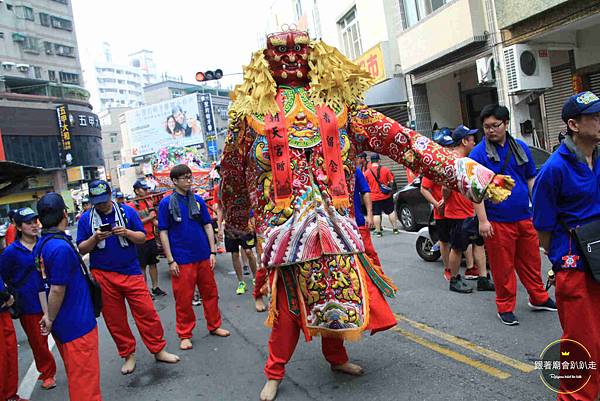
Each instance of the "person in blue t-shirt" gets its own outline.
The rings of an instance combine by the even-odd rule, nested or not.
[[[103,305],[102,314],[120,355],[124,360],[121,370],[122,375],[132,373],[136,366],[136,341],[128,323],[125,301],[127,301],[140,335],[145,345],[158,361],[170,363],[177,363],[180,357],[166,352],[166,342],[162,325],[147,288],[140,266],[135,245],[145,243],[146,233],[137,211],[128,205],[112,201],[110,185],[101,179],[89,183],[89,199],[93,207],[82,215],[78,223],[77,243],[82,254],[90,253],[90,267],[95,278],[101,286],[103,295]]]
[[[479,231],[484,238],[487,253],[495,286],[498,317],[505,325],[515,325],[519,323],[515,314],[517,285],[516,280],[517,274],[529,295],[528,305],[532,310],[556,311],[556,305],[548,295],[541,278],[541,260],[538,237],[532,223],[529,201],[536,173],[536,167],[531,152],[526,144],[510,135],[507,131],[509,124],[509,112],[506,107],[495,104],[484,106],[480,114],[485,137],[471,152],[469,157],[497,173],[508,175],[514,179],[515,185],[510,196],[503,202],[496,204],[489,201],[475,205],[475,211],[479,220]]]
[[[542,246],[546,251],[555,272],[556,296],[559,316],[563,332],[562,338],[579,342],[589,351],[591,360],[600,362],[600,283],[596,281],[585,267],[583,257],[567,227],[571,229],[600,220],[600,155],[598,149],[600,142],[600,98],[591,92],[582,92],[567,99],[562,110],[562,119],[567,125],[567,135],[555,153],[550,157],[541,170],[535,182],[533,193],[533,223],[538,231]],[[559,394],[558,400],[587,400],[596,400],[600,390],[600,376],[597,372],[585,386],[572,395],[568,395],[569,389],[563,388],[565,394]]]
[[[193,177],[191,169],[186,165],[178,165],[171,168],[170,177],[174,185],[174,192],[160,201],[158,214],[160,237],[172,277],[172,287],[176,305],[176,330],[180,340],[180,349],[189,351],[193,346],[191,339],[197,321],[192,306],[194,291],[197,286],[202,299],[207,328],[212,335],[227,337],[231,333],[221,327],[222,321],[218,303],[218,291],[213,270],[216,264],[216,248],[211,217],[203,199],[191,191]]]
[[[42,234],[33,251],[43,284],[39,296],[44,315],[40,321],[41,333],[46,336],[52,333],[64,363],[68,382],[70,399],[75,400],[101,401],[98,343],[98,330],[88,283],[82,271],[82,267],[71,238],[65,232],[68,222],[67,209],[63,199],[59,194],[51,192],[43,196],[37,203],[39,218],[43,228]]]
[[[360,168],[362,160],[367,156],[363,153],[357,155],[355,174],[355,184],[353,198],[355,220],[362,238],[365,250],[365,254],[375,263],[381,267],[381,263],[377,253],[374,248],[369,230],[374,227],[374,221],[372,207],[372,203],[370,195],[370,188],[367,180]],[[361,204],[364,204],[366,218],[362,210]]]
[[[37,274],[33,252],[40,229],[37,214],[30,208],[19,208],[14,215],[14,219],[17,230],[17,239],[0,254],[0,277],[18,293],[18,304],[21,314],[19,318],[22,327],[27,336],[32,351],[43,389],[51,389],[55,387],[56,364],[53,356],[48,346],[47,336],[42,336],[39,327],[39,323],[43,315],[39,297],[39,291],[42,286],[41,277]]]

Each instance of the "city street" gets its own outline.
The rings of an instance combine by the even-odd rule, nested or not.
[[[386,271],[399,287],[398,296],[390,302],[399,322],[398,327],[370,338],[367,334],[361,342],[348,344],[350,359],[365,367],[365,376],[355,378],[332,372],[321,355],[319,338],[308,344],[301,339],[280,389],[278,400],[405,400],[534,401],[555,399],[555,395],[545,387],[534,368],[533,361],[549,343],[559,338],[561,332],[557,314],[549,312],[533,312],[528,309],[526,293],[520,285],[516,314],[521,322],[519,326],[511,327],[501,324],[496,315],[493,292],[464,295],[449,292],[447,282],[442,278],[442,262],[428,263],[420,260],[415,250],[415,234],[403,233],[395,236],[387,230],[382,239],[373,239]],[[224,328],[231,330],[232,336],[224,339],[208,335],[200,306],[196,307],[198,322],[193,351],[179,351],[175,328],[174,303],[164,258],[160,265],[161,286],[169,295],[155,301],[166,332],[169,350],[178,353],[182,359],[178,365],[158,364],[139,341],[137,370],[127,377],[120,374],[121,361],[103,322],[99,318],[100,334],[101,379],[104,401],[160,401],[214,400],[233,401],[256,400],[265,380],[262,371],[267,354],[268,330],[263,323],[267,315],[255,313],[250,291],[242,296],[235,296],[236,282],[229,255],[219,255],[216,269]],[[60,357],[54,348],[59,367],[56,390],[44,391],[37,384],[31,396],[32,400],[63,401],[68,399],[66,379]],[[24,378],[31,363],[31,354],[20,330],[20,379]],[[30,373],[21,389],[28,387],[27,380],[37,375]],[[549,267],[544,260],[543,272]]]

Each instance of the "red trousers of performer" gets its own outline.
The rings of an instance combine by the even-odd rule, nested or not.
[[[96,327],[85,335],[69,342],[63,344],[57,341],[57,347],[63,360],[68,383],[70,401],[102,401],[100,386],[100,372],[98,342],[98,328]]]
[[[41,334],[40,325],[39,323],[42,318],[42,313],[37,314],[25,314],[20,317],[20,322],[23,329],[27,336],[33,355],[38,372],[40,372],[39,380],[44,380],[54,378],[56,374],[56,364],[53,355],[48,346],[48,337]]]
[[[572,269],[560,271],[556,274],[556,291],[555,291],[559,317],[563,332],[562,338],[574,340],[584,345],[591,355],[591,361],[600,362],[600,284],[594,280],[590,273],[580,271]],[[560,401],[593,401],[597,399],[600,389],[600,370],[596,369],[591,379],[585,387],[573,394],[559,394],[557,398]]]
[[[102,313],[107,327],[117,347],[119,355],[123,358],[136,352],[136,341],[128,323],[125,301],[127,302],[143,342],[152,354],[156,354],[165,348],[166,344],[162,325],[147,288],[143,275],[127,275],[96,269],[91,270],[102,289],[103,305]]]
[[[360,233],[363,240],[365,250],[365,254],[375,263],[379,266],[383,266],[382,265],[372,242],[370,233],[370,229],[365,225],[358,227]]]
[[[517,285],[515,271],[528,293],[531,303],[537,305],[544,304],[549,297],[541,278],[541,257],[539,249],[539,240],[530,218],[512,223],[491,222],[493,228],[494,236],[486,241],[486,249],[496,290],[496,301],[498,313],[513,312],[516,306]]]
[[[193,330],[196,324],[196,317],[193,309],[192,302],[195,288],[197,287],[202,298],[202,303],[207,324],[207,329],[211,332],[219,328],[222,324],[221,316],[218,305],[218,291],[213,271],[211,268],[209,259],[193,263],[179,265],[179,276],[172,276],[172,287],[176,305],[176,331],[180,339],[190,339],[193,335]]]
[[[298,341],[301,328],[301,318],[290,312],[283,282],[278,279],[277,290],[277,316],[274,323],[269,340],[269,356],[264,369],[267,379],[282,380],[285,374],[285,366],[292,356]],[[365,274],[366,283],[369,296],[369,323],[367,329],[371,331],[371,335],[395,326],[397,322],[389,306],[380,291],[373,283],[371,279]],[[347,362],[348,358],[342,339],[322,337],[322,352],[326,360],[332,365],[339,365]],[[271,273],[276,274],[277,270]]]
[[[4,401],[11,398],[16,397],[18,388],[18,356],[16,335],[13,323],[9,312],[0,312],[0,400]]]
[[[253,295],[254,299],[262,298],[265,294],[261,293],[262,288],[263,288],[267,281],[268,273],[267,269],[260,267],[262,268],[257,268],[254,287],[253,291]]]

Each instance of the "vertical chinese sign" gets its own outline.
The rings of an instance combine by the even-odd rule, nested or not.
[[[67,105],[60,105],[56,107],[58,126],[61,146],[60,155],[61,162],[62,166],[69,165],[73,162],[71,151],[72,147],[71,142],[72,129],[72,125],[70,121],[68,109]]]
[[[218,144],[217,140],[213,109],[212,104],[212,99],[210,94],[202,94],[200,98],[202,106],[202,112],[204,115],[207,149],[209,159],[216,161],[218,156]]]

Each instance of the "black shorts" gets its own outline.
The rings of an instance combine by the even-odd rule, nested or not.
[[[227,252],[232,253],[239,253],[239,246],[243,249],[251,249],[255,247],[256,242],[256,238],[255,234],[249,234],[239,238],[231,238],[225,235],[225,248]]]
[[[451,221],[450,236],[450,248],[464,252],[470,244],[474,244],[478,246],[484,246],[484,239],[480,236],[478,228],[478,222],[472,218],[466,219],[446,219]]]
[[[439,239],[442,242],[446,243],[450,243],[450,238],[451,238],[450,234],[452,226],[452,220],[450,219],[436,219],[435,222]]]
[[[158,258],[159,252],[155,238],[150,240],[147,240],[144,244],[140,244],[136,246],[138,259],[141,267],[158,264]]]
[[[393,197],[391,197],[386,199],[378,201],[373,201],[372,204],[373,210],[373,214],[381,217],[382,213],[388,215],[394,212],[394,204]]]

